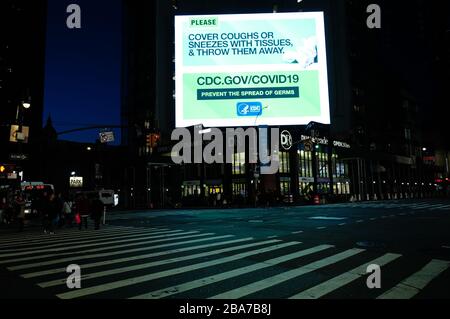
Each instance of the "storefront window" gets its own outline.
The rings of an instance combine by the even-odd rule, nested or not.
[[[200,185],[186,184],[185,183],[182,187],[182,193],[183,197],[193,196],[200,195],[201,193]]]
[[[313,153],[302,150],[300,151],[299,152],[299,159],[300,163],[299,164],[299,176],[302,177],[313,177],[312,160],[312,154]]]
[[[233,195],[235,196],[239,196],[246,197],[247,195],[247,187],[246,183],[242,182],[235,182],[237,183],[233,183],[232,188],[233,186]]]
[[[280,178],[280,193],[282,196],[286,195],[290,195],[291,193],[291,178],[287,177],[285,178]]]
[[[233,175],[244,175],[245,173],[245,152],[241,153],[234,153],[233,156],[233,162],[232,171]]]
[[[290,162],[289,153],[287,152],[280,152],[280,165],[279,172],[282,173],[287,174],[285,173],[290,173]]]
[[[318,164],[318,176],[322,178],[329,178],[328,163],[328,155],[326,152],[326,150],[322,151],[320,151],[316,153]]]

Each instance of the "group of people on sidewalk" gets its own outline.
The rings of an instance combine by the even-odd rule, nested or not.
[[[32,204],[32,209],[36,210],[42,222],[43,231],[48,234],[55,234],[55,228],[59,229],[65,226],[72,228],[77,223],[79,230],[88,228],[88,222],[89,216],[94,222],[95,231],[99,229],[104,210],[104,204],[100,199],[96,198],[89,200],[83,193],[76,196],[75,201],[72,201],[68,196],[64,197],[53,192],[44,192],[41,196],[35,198]],[[21,193],[17,193],[11,201],[6,201],[6,198],[1,200],[0,207],[2,214],[0,222],[7,224],[11,224],[15,221],[17,223],[19,231],[23,231],[26,217],[26,201],[24,197]]]

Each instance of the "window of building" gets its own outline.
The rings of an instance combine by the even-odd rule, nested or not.
[[[313,190],[313,182],[308,182],[300,181],[299,184],[299,194],[302,195],[306,195],[310,194]]]
[[[247,197],[247,186],[245,182],[233,182],[232,186],[233,196],[238,196]]]
[[[287,174],[285,173],[290,173],[290,162],[289,153],[287,152],[280,152],[279,172],[282,173]]]
[[[290,195],[291,193],[291,178],[289,177],[283,177],[281,178],[280,179],[280,193],[282,196],[286,195]]]
[[[183,197],[193,196],[200,195],[201,193],[201,189],[199,184],[184,184],[182,187],[182,193]]]
[[[344,183],[337,182],[339,183],[334,183],[333,188],[334,194],[341,195],[349,195],[350,193],[350,185],[348,182]]]
[[[245,152],[241,152],[243,153],[235,153],[233,154],[233,158],[232,171],[233,175],[244,175],[245,173]]]
[[[318,166],[318,176],[321,178],[329,178],[328,159],[328,154],[325,152],[327,151],[320,151],[316,153]]]
[[[299,152],[299,176],[302,177],[313,177],[312,152],[301,150]]]

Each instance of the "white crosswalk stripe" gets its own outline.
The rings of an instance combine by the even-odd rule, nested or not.
[[[184,235],[180,237],[175,237],[152,240],[138,241],[140,242],[129,244],[123,244],[105,247],[101,248],[91,249],[83,251],[85,253],[98,253],[107,250],[123,248],[131,247],[136,246],[141,246],[145,244],[151,244],[163,242],[172,241],[183,239],[188,239],[209,236],[215,233],[205,233],[203,234]],[[7,260],[0,260],[0,264],[15,263],[39,259],[55,257],[58,257],[62,255],[67,256],[72,256],[79,255],[79,251],[75,251],[73,252],[55,253],[44,255],[35,255],[35,256],[19,258]],[[29,265],[23,264],[23,265],[12,267],[8,269],[15,270],[25,269],[28,268],[36,266],[34,265]],[[38,265],[47,265],[52,261],[48,262],[38,263]]]
[[[287,247],[298,244],[298,242],[288,242],[260,249],[252,250],[249,252],[242,253],[209,261],[163,271],[133,278],[121,280],[78,290],[60,294],[56,296],[62,299],[71,299],[90,295],[111,290],[149,281],[179,274],[183,274],[192,271],[202,269],[236,261],[263,253],[272,252]]]
[[[443,272],[449,268],[450,262],[446,261],[438,260],[433,260],[419,271],[415,273],[400,283],[396,286],[385,293],[378,297],[378,299],[409,299],[415,296],[422,290],[433,280],[437,277]]]
[[[146,269],[158,266],[174,263],[216,255],[242,249],[251,248],[267,244],[271,244],[279,242],[278,240],[270,240],[266,241],[231,247],[197,254],[174,258],[130,266],[121,268],[117,268],[110,270],[100,272],[92,273],[86,275],[81,277],[82,281],[84,282],[87,280],[92,279],[134,271],[139,270]],[[43,288],[61,285],[65,284],[67,278],[63,278],[63,279],[40,283],[38,285]]]
[[[165,251],[147,254],[124,258],[115,259],[87,264],[83,264],[83,269],[87,269],[97,267],[111,265],[119,263],[127,262],[168,255],[170,255],[184,252],[225,245],[239,243],[254,239],[251,237],[246,238],[226,241],[222,242],[218,242],[196,246]],[[24,278],[33,278],[53,274],[57,274],[62,272],[61,268],[57,268],[44,271],[22,274],[21,276]]]
[[[55,235],[41,234],[34,236],[27,235],[15,237],[8,236],[8,239],[4,239],[0,241],[0,248],[6,248],[12,245],[32,245],[34,241],[39,241],[39,243],[44,243],[46,242],[53,243],[57,241],[59,242],[65,240],[73,240],[74,238],[78,238],[82,239],[89,238],[95,238],[101,235],[115,235],[148,232],[164,231],[168,231],[170,229],[120,229],[116,230],[110,228],[100,231],[80,231],[75,237],[73,231],[67,232],[69,231],[62,232]]]
[[[271,267],[295,259],[310,255],[333,247],[329,245],[322,245],[290,254],[260,263],[256,263],[250,266],[245,267],[222,273],[212,276],[185,283],[177,286],[171,287],[137,296],[131,299],[154,299],[167,297],[174,294],[184,292],[229,279],[266,268]]]
[[[155,235],[147,236],[149,235],[140,236],[137,238],[130,238],[130,236],[126,239],[122,239],[110,241],[102,242],[96,242],[87,244],[68,246],[70,247],[49,248],[43,247],[43,249],[35,250],[30,250],[12,253],[0,254],[0,258],[21,256],[33,254],[37,254],[45,252],[61,252],[66,251],[69,249],[71,250],[85,248],[99,246],[114,244],[119,243],[130,242],[142,240],[163,238],[167,238],[184,235],[198,234],[198,231],[183,232],[177,231],[172,231],[167,234],[159,235],[153,236]]]
[[[96,243],[102,244],[105,242],[99,242],[98,235],[93,237],[89,237],[75,238],[63,240],[54,240],[50,242],[45,242],[41,241],[40,244],[45,244],[42,246],[40,246],[40,249],[67,247],[69,245],[74,243],[78,244],[83,243],[92,243],[94,238]],[[129,239],[134,238],[139,239],[139,237],[153,236],[157,235],[172,234],[181,233],[183,230],[175,230],[171,231],[162,231],[144,232],[134,233],[136,232],[128,233],[112,233],[102,236],[101,240],[120,239],[125,236]],[[23,247],[25,245],[21,245],[20,244],[21,248],[15,248],[13,253],[22,252],[26,252],[31,248]],[[3,257],[2,252],[6,251],[1,249],[0,249],[0,258]],[[25,246],[34,245],[32,244],[28,244]],[[104,243],[108,244],[112,241]],[[73,246],[71,247],[77,248],[77,246]]]
[[[391,262],[402,256],[398,254],[387,254],[383,256],[354,269],[335,277],[312,288],[303,291],[289,298],[290,299],[317,299],[322,297],[352,282],[366,275],[367,275],[367,266],[374,264],[382,267]]]
[[[238,299],[251,294],[265,289],[284,282],[306,274],[317,270],[336,263],[345,259],[351,257],[364,251],[363,249],[358,249],[354,248],[332,256],[320,260],[298,268],[267,278],[261,280],[220,294],[210,298],[213,299]]]
[[[237,237],[231,234],[221,235],[199,231],[172,230],[165,227],[141,228],[107,226],[99,232],[81,232],[77,229],[62,231],[59,239],[39,234],[27,234],[23,239],[19,235],[3,236],[0,248],[0,266],[4,266],[13,273],[63,299],[92,298],[106,294],[113,294],[119,297],[135,299],[156,299],[190,295],[195,296],[199,292],[207,298],[216,299],[238,299],[283,288],[283,294],[291,299],[312,299],[325,298],[334,292],[342,292],[367,275],[367,266],[373,264],[388,269],[394,261],[407,262],[408,257],[396,253],[376,252],[351,247],[343,248],[331,244],[311,246],[297,241],[285,241],[281,238],[270,238]],[[378,299],[410,299],[423,291],[450,267],[450,261],[432,259],[421,269],[409,269],[407,274],[399,276],[398,282],[392,283]],[[82,269],[82,289],[72,290],[66,288],[66,267],[72,263],[79,264]],[[327,271],[327,267],[338,267],[332,272]],[[140,286],[136,293],[132,294],[134,286]],[[306,283],[292,285],[293,281]],[[313,286],[310,278],[316,278]],[[215,291],[215,287],[222,287]]]

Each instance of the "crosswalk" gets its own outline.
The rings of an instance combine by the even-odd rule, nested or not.
[[[393,200],[391,201],[365,202],[351,203],[347,203],[331,204],[320,206],[316,206],[316,208],[359,208],[366,209],[364,208],[375,209],[400,209],[417,210],[440,211],[446,211],[450,212],[450,203],[446,202],[446,203],[420,202],[406,202],[399,200]]]
[[[0,267],[8,270],[12,276],[18,276],[48,293],[61,299],[96,298],[135,299],[186,298],[215,299],[265,298],[288,299],[318,299],[336,295],[351,296],[356,284],[367,296],[383,299],[409,299],[424,295],[432,284],[448,277],[450,261],[428,258],[412,263],[409,257],[394,253],[372,251],[359,248],[340,247],[330,244],[311,245],[294,240],[284,240],[277,238],[258,239],[250,236],[237,236],[233,234],[219,234],[197,230],[172,229],[168,227],[139,228],[108,225],[98,231],[90,230],[66,229],[52,236],[32,231],[20,234],[0,234]],[[367,267],[373,264],[379,265],[384,273],[395,272],[376,294],[366,287]],[[81,289],[71,289],[67,288],[67,265],[78,264],[81,268]]]

